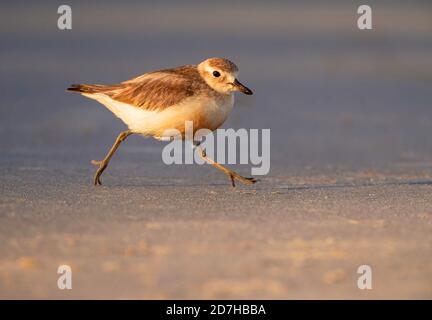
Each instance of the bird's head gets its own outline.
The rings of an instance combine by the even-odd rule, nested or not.
[[[198,65],[198,70],[200,74],[209,86],[213,89],[221,93],[227,94],[235,91],[239,91],[245,94],[249,95],[253,94],[251,90],[242,84],[237,80],[238,74],[238,67],[234,63],[227,59],[221,58],[210,58],[205,60]]]

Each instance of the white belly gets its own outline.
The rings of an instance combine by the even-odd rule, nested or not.
[[[172,129],[176,129],[183,134],[185,129],[185,121],[192,121],[194,132],[199,129],[205,128],[213,131],[222,125],[229,115],[233,107],[234,101],[234,95],[232,94],[223,99],[215,99],[207,97],[193,97],[186,99],[179,104],[167,108],[160,111],[151,111],[113,100],[109,96],[99,93],[95,94],[83,94],[86,96],[99,102],[105,106],[111,111],[127,125],[132,132],[149,136],[153,136],[159,139],[172,135]]]

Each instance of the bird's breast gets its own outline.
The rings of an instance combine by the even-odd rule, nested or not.
[[[205,128],[213,131],[220,127],[226,120],[231,112],[234,104],[234,95],[230,93],[230,95],[214,98],[204,102],[197,114],[197,118],[194,121],[194,127],[196,122],[197,129]]]
[[[157,129],[153,131],[152,135],[158,138],[170,136],[173,129],[181,133],[184,139],[187,127],[186,122],[192,122],[193,128],[193,135],[195,135],[196,131],[202,129],[206,129],[213,131],[220,127],[225,121],[229,115],[233,107],[234,101],[233,95],[227,95],[229,96],[209,97],[203,96],[191,98],[177,106],[171,107],[158,114]]]

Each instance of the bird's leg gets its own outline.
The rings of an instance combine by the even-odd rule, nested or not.
[[[244,184],[251,185],[258,181],[254,178],[244,177],[229,169],[223,166],[207,156],[204,150],[196,144],[195,146],[198,150],[200,153],[200,155],[204,160],[220,170],[227,175],[230,179],[232,187],[235,187],[235,180],[237,180],[243,183]]]
[[[95,174],[94,179],[94,184],[97,185],[101,185],[100,177],[108,165],[109,162],[121,143],[122,142],[130,135],[132,134],[132,132],[128,130],[120,133],[117,138],[115,142],[104,159],[102,161],[92,160],[92,164],[96,165],[100,166],[99,167]]]

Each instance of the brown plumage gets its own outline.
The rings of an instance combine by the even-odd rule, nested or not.
[[[130,80],[125,81],[119,84],[109,85],[85,84],[74,84],[66,90],[90,94],[95,93],[102,93],[117,101],[129,104],[149,111],[162,110],[180,103],[183,99],[197,95],[205,91],[213,91],[199,74],[197,66],[191,65],[186,65],[180,67],[151,72],[145,74]]]
[[[227,59],[213,58],[207,60],[210,67],[216,68],[221,70],[225,70],[230,73],[234,73],[238,72],[238,68],[234,63]]]

